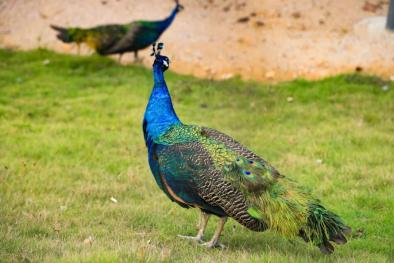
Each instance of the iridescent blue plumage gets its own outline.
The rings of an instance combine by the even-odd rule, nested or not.
[[[171,200],[174,200],[164,186],[160,177],[158,163],[154,151],[154,140],[156,139],[172,126],[181,123],[174,110],[170,96],[164,77],[164,73],[165,69],[162,68],[162,61],[165,57],[157,58],[153,66],[153,72],[154,86],[149,99],[144,116],[143,127],[144,136],[147,148],[148,148],[148,161],[156,181],[160,188],[168,195]]]
[[[147,141],[149,142],[163,134],[165,131],[173,125],[179,124],[181,123],[174,110],[169,92],[164,79],[163,71],[162,67],[159,63],[155,63],[153,67],[154,85],[146,110],[144,118],[144,123],[146,123],[146,131]]]
[[[171,169],[182,163],[182,157],[177,158],[176,153],[171,152],[172,158],[166,160],[166,164],[159,167],[158,159],[156,155],[163,154],[167,154],[170,150],[163,144],[154,143],[170,129],[174,127],[183,125],[176,114],[172,102],[164,77],[164,72],[169,65],[169,61],[167,57],[157,55],[153,67],[153,72],[154,86],[149,99],[144,116],[143,127],[144,136],[148,150],[148,160],[153,174],[158,185],[167,195],[170,199],[176,202],[183,207],[197,206],[203,209],[208,209],[218,214],[225,215],[222,209],[212,206],[205,202],[198,194],[194,185],[190,183],[190,175],[187,170],[180,170],[176,173],[172,173]],[[194,151],[189,151],[192,157]],[[168,189],[172,189],[170,193]]]

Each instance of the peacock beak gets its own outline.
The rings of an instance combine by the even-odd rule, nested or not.
[[[168,69],[169,66],[169,63],[167,61],[163,60],[164,67],[165,65]]]

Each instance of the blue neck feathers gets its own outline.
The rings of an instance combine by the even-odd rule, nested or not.
[[[161,30],[165,30],[166,28],[170,26],[174,19],[178,11],[177,10],[178,7],[176,6],[168,17],[160,22],[160,26]]]
[[[164,73],[160,65],[154,64],[153,68],[154,82],[154,86],[152,91],[150,97],[149,101],[147,105],[144,117],[144,131],[145,139],[148,143],[164,133],[166,131],[172,126],[181,123],[174,110],[170,95],[164,79]]]

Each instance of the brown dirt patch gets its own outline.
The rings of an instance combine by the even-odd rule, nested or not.
[[[237,75],[245,79],[266,80],[287,80],[299,77],[314,79],[339,73],[356,71],[356,69],[386,77],[394,76],[394,34],[383,29],[389,1],[373,1],[348,0],[338,1],[322,0],[318,1],[308,0],[287,1],[269,0],[264,1],[216,0],[199,1],[183,0],[185,9],[176,19],[173,24],[160,40],[166,43],[165,53],[172,59],[172,69],[176,72],[209,78],[224,79]],[[132,20],[141,19],[154,20],[167,16],[174,5],[173,1],[154,0],[150,1],[122,0],[67,0],[6,0],[0,3],[0,46],[24,49],[43,47],[62,52],[75,53],[76,49],[72,46],[60,43],[55,37],[55,33],[49,28],[49,24],[86,27],[108,23],[126,23]],[[147,66],[151,65],[150,50],[140,52]],[[132,62],[132,54],[125,56],[125,62]],[[84,49],[83,54],[90,54],[90,50]]]

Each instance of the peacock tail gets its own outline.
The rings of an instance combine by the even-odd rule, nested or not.
[[[122,39],[133,26],[129,24],[127,25],[108,25],[85,29],[76,27],[67,28],[63,28],[58,26],[51,25],[52,28],[58,31],[57,37],[65,43],[69,43],[73,42],[78,44],[85,43],[89,48],[96,50],[100,54],[102,54],[116,43]]]

